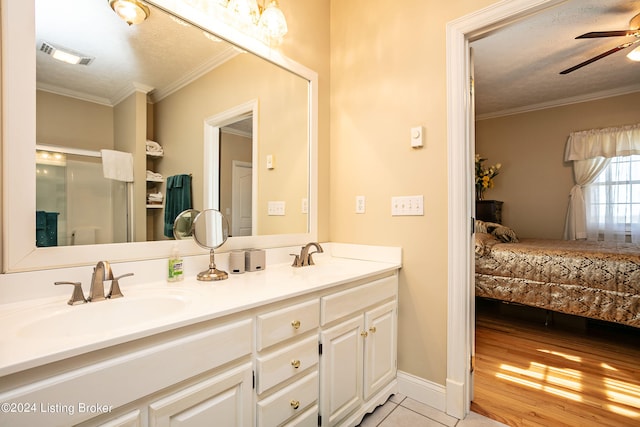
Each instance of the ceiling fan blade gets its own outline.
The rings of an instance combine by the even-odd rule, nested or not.
[[[638,40],[622,44],[612,49],[587,60],[577,65],[567,69],[560,72],[560,74],[567,74],[576,70],[592,63],[603,58],[626,48],[636,43],[640,42],[640,38]]]
[[[631,36],[640,34],[640,30],[637,29],[633,30],[608,31],[589,32],[576,37],[578,39],[608,37]]]

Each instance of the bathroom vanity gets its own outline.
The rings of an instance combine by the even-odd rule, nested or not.
[[[4,330],[0,345],[0,401],[3,405],[0,420],[1,425],[88,425],[133,426],[202,425],[208,419],[221,426],[307,426],[354,425],[396,391],[396,345],[399,248],[386,248],[370,261],[340,257],[340,245],[334,245],[333,253],[317,254],[316,265],[294,269],[288,262],[270,266],[263,271],[230,276],[228,280],[204,283],[189,277],[179,284],[152,283],[123,288],[124,298],[68,307],[64,298],[49,298],[0,306],[0,314]]]

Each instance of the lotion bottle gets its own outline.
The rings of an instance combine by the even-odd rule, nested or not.
[[[171,254],[168,261],[168,281],[171,282],[181,281],[184,277],[183,272],[183,259],[179,255],[178,248],[177,244],[174,244],[172,250]]]

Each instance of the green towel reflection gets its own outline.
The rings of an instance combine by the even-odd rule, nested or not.
[[[168,177],[167,180],[165,203],[164,230],[165,237],[173,238],[173,224],[178,215],[183,211],[192,208],[191,187],[191,176],[187,174],[183,174]]]

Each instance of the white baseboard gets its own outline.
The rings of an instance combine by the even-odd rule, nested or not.
[[[446,412],[446,387],[401,371],[398,371],[397,376],[399,393],[432,407],[442,412]]]

